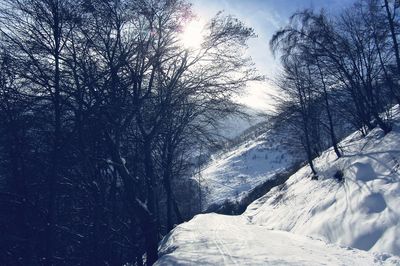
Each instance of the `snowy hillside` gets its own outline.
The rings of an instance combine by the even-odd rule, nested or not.
[[[319,181],[310,180],[310,172],[308,166],[303,168],[289,179],[284,186],[278,187],[248,207],[245,216],[249,217],[254,224],[266,226],[271,229],[290,231],[294,233],[318,237],[326,241],[365,250],[390,253],[400,255],[400,174],[399,170],[400,154],[400,129],[398,123],[391,132],[385,136],[380,129],[375,129],[364,139],[357,133],[348,137],[341,143],[345,156],[336,161],[333,150],[328,151],[315,161],[319,174]],[[342,185],[332,178],[338,170],[343,172],[345,181]]]
[[[303,160],[303,154],[295,154],[288,151],[287,146],[283,144],[282,136],[275,135],[273,131],[269,131],[253,140],[246,141],[230,152],[215,156],[211,162],[201,171],[201,184],[206,192],[205,197],[205,209],[213,204],[221,204],[225,199],[237,200],[241,198],[244,194],[263,182],[273,177],[277,174],[291,167],[296,163]]]
[[[158,265],[168,265],[174,262],[184,265],[195,263],[218,265],[258,265],[267,263],[271,264],[318,265],[322,263],[329,265],[400,265],[400,207],[400,140],[400,122],[399,107],[394,108],[396,120],[392,131],[385,136],[379,128],[372,130],[366,137],[362,137],[357,131],[339,143],[345,155],[337,160],[331,148],[314,161],[319,175],[319,180],[311,180],[311,172],[308,166],[303,167],[284,184],[273,189],[263,197],[251,204],[242,216],[226,216],[211,214],[197,216],[192,220],[177,227],[164,240],[160,248],[161,256]],[[251,160],[252,156],[264,148],[265,142],[258,139],[227,155],[226,160],[211,166],[207,169],[210,176],[229,175],[240,172],[247,176],[247,180],[255,180],[282,166],[282,161],[274,166]],[[280,151],[272,153],[270,149],[267,155],[279,159]],[[338,181],[333,177],[343,172],[344,181]],[[222,189],[218,191],[228,196],[231,191]],[[251,153],[250,158],[241,155],[248,151]],[[243,181],[243,192],[249,186]],[[238,178],[233,178],[232,184],[237,184]]]

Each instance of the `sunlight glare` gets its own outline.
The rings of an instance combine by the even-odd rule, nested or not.
[[[181,40],[184,47],[188,49],[199,49],[203,41],[203,29],[205,24],[204,23],[201,19],[195,19],[191,21],[184,27],[182,34],[181,39]]]

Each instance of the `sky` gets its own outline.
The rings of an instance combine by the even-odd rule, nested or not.
[[[276,95],[277,91],[272,81],[279,71],[279,60],[274,58],[269,48],[269,41],[275,31],[287,24],[289,17],[295,12],[307,8],[313,8],[316,10],[324,9],[330,13],[334,14],[338,12],[342,9],[349,6],[355,0],[191,0],[195,12],[199,18],[206,21],[212,17],[219,11],[224,11],[224,13],[233,15],[240,19],[248,26],[253,28],[258,37],[250,41],[248,51],[260,73],[266,76],[267,82],[262,82],[252,83],[247,89],[246,96],[241,97],[241,102],[255,109],[262,110],[272,110],[273,101],[269,94]]]

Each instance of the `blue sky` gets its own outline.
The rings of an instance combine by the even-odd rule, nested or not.
[[[290,15],[299,10],[307,8],[312,8],[319,10],[322,8],[331,13],[336,13],[342,9],[350,5],[355,0],[190,0],[193,4],[194,10],[200,18],[207,20],[218,12],[222,10],[227,14],[231,14],[237,17],[254,29],[258,37],[249,43],[249,53],[261,73],[265,75],[270,79],[273,79],[279,68],[279,64],[273,57],[270,51],[268,43],[274,32],[287,23]],[[252,84],[248,90],[249,95],[243,98],[243,102],[253,107],[261,109],[268,109],[270,98],[267,94],[275,94],[276,90],[271,83],[261,83],[257,84]]]

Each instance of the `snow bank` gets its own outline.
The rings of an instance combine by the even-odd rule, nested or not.
[[[287,232],[267,230],[265,227],[249,224],[244,216],[227,216],[211,214],[197,216],[189,222],[179,225],[166,237],[161,245],[160,252],[161,257],[155,265],[304,265],[308,266],[317,265],[400,265],[400,258],[382,254],[374,254],[363,251],[331,245],[319,240]]]
[[[378,128],[370,132],[367,137],[363,138],[356,132],[340,143],[345,155],[337,160],[332,149],[328,150],[319,158],[315,162],[319,177],[319,181],[312,181],[310,169],[306,165],[288,180],[285,185],[273,189],[263,197],[251,204],[244,214],[252,223],[276,230],[283,230],[298,234],[320,238],[328,242],[375,252],[386,252],[400,256],[400,131],[400,126],[397,120],[392,132],[386,135]],[[343,171],[344,183],[339,182],[333,178],[338,170]]]

